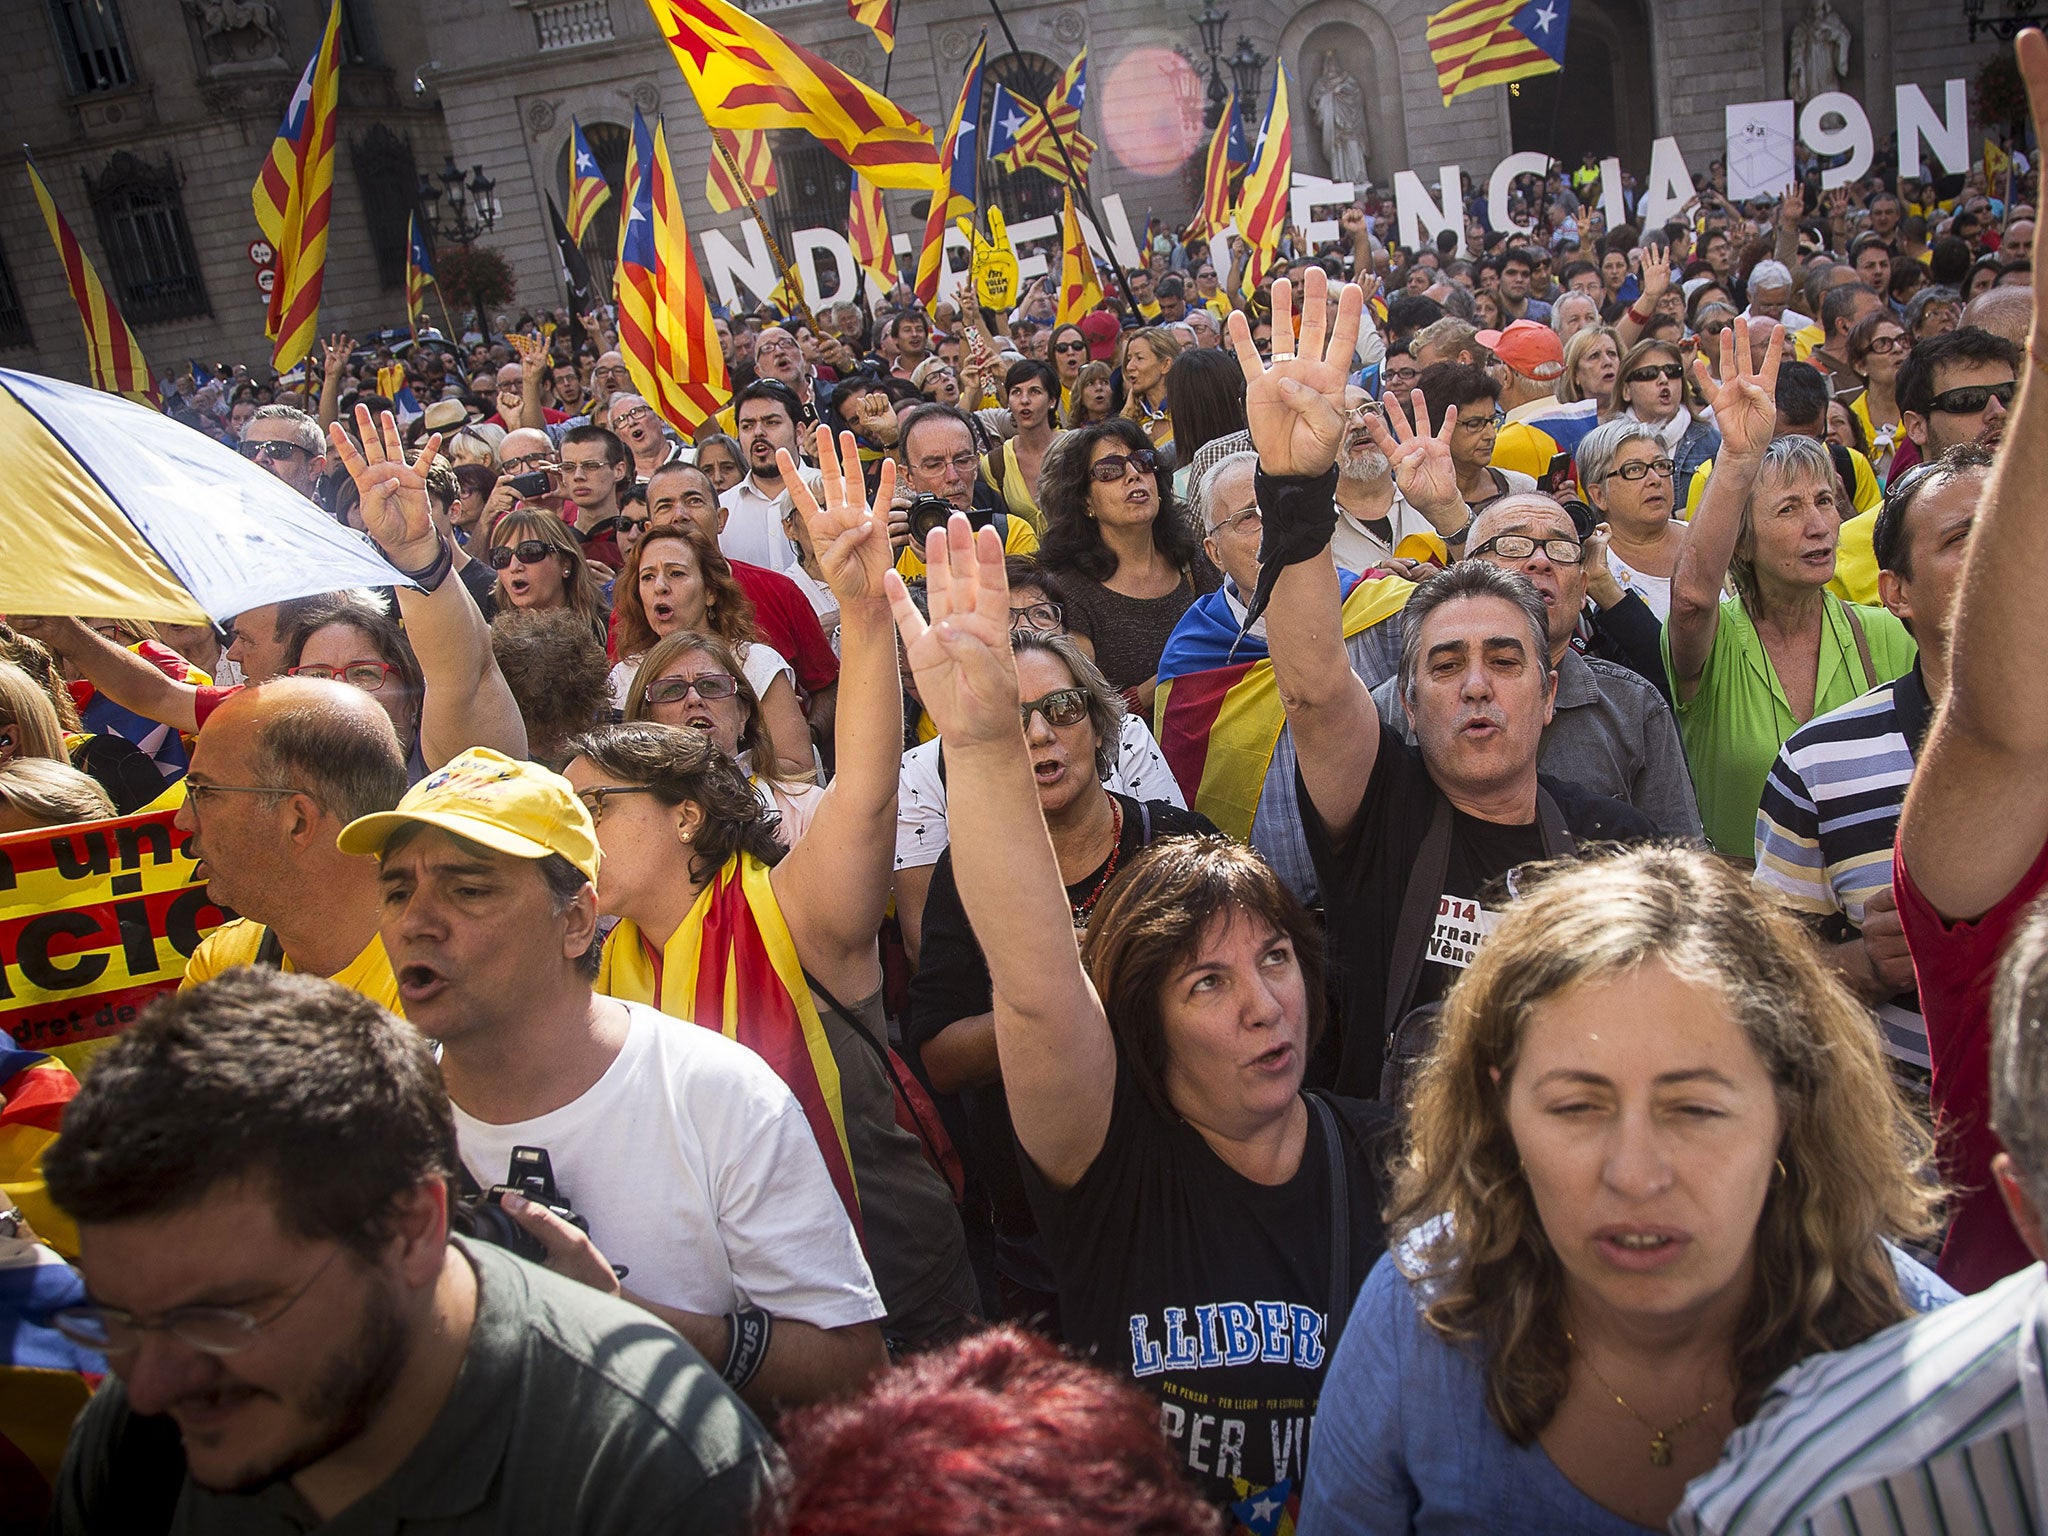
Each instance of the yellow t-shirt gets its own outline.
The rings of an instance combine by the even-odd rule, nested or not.
[[[1015,440],[1005,441],[983,459],[981,473],[983,483],[999,491],[1012,518],[1021,518],[1032,525],[1035,533],[1043,534],[1043,513],[1036,503],[1015,455]],[[999,486],[991,469],[999,461],[1002,469],[1002,480]]]
[[[1819,324],[1814,324],[1795,332],[1791,338],[1796,360],[1803,361],[1808,359],[1814,351],[1824,345],[1826,340],[1825,332]]]
[[[232,967],[254,963],[266,931],[264,926],[242,918],[221,926],[203,940],[188,961],[180,989],[190,988]],[[327,979],[364,995],[394,1014],[404,1015],[393,970],[379,934],[347,966]],[[287,972],[296,970],[287,956],[280,967]]]
[[[1012,514],[1006,516],[1005,553],[1011,555],[1026,555],[1036,553],[1039,547],[1038,536],[1023,517]],[[914,541],[902,550],[896,563],[896,569],[905,581],[922,579],[927,569]]]
[[[1875,472],[1867,458],[1856,449],[1845,450],[1850,455],[1854,478],[1851,501],[1854,514],[1873,513],[1882,504],[1883,492]],[[1715,461],[1711,458],[1701,463],[1694,474],[1686,500],[1684,518],[1689,522],[1696,512]],[[1870,603],[1875,601],[1874,597],[1852,599],[1859,602]]]

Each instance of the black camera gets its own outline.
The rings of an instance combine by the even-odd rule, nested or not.
[[[946,526],[955,508],[943,498],[927,493],[919,493],[912,500],[907,510],[907,515],[913,547],[922,551],[931,532]]]
[[[546,496],[550,492],[552,485],[551,477],[546,470],[535,470],[510,477],[510,482],[516,493],[523,499],[530,500]]]
[[[511,1153],[506,1182],[484,1191],[476,1190],[465,1174],[467,1188],[451,1209],[451,1227],[460,1235],[506,1249],[539,1265],[547,1259],[546,1249],[518,1221],[501,1208],[502,1196],[508,1192],[519,1194],[588,1233],[588,1221],[570,1208],[557,1189],[548,1152],[543,1148],[516,1146]]]

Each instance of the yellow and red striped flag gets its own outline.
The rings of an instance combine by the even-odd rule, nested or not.
[[[686,436],[723,406],[732,395],[727,369],[714,329],[708,297],[688,243],[680,199],[661,125],[651,131],[637,108],[626,174],[619,263],[616,275],[619,347],[636,388],[661,418]]]
[[[580,120],[572,118],[571,163],[567,224],[572,238],[579,243],[584,239],[601,207],[611,198],[612,192],[580,126]]]
[[[1291,178],[1291,123],[1285,66],[1277,65],[1273,95],[1237,200],[1241,236],[1252,249],[1243,281],[1244,292],[1249,293],[1259,280],[1277,248],[1279,238],[1288,221]]]
[[[998,85],[996,100],[1007,98],[1018,120],[1012,126],[992,121],[989,130],[989,154],[1008,172],[1029,166],[1060,182],[1068,179],[1066,162],[1062,160],[1052,129],[1056,128],[1079,177],[1086,182],[1096,146],[1080,129],[1086,97],[1087,50],[1084,46],[1046,97],[1050,118],[1035,105]]]
[[[885,53],[893,53],[896,21],[894,0],[848,0],[849,15],[873,32]]]
[[[1213,237],[1230,223],[1233,208],[1232,185],[1234,172],[1246,161],[1241,117],[1233,90],[1210,141],[1205,169],[1203,199],[1188,233]]]
[[[918,301],[928,306],[936,300],[944,264],[944,234],[957,217],[978,223],[978,171],[981,155],[980,117],[986,36],[982,36],[971,56],[961,91],[944,136],[937,145],[937,173],[925,184],[932,192],[914,286]]]
[[[938,162],[928,127],[877,92],[723,0],[648,0],[656,25],[668,42],[707,122],[715,128],[801,128],[877,185],[922,191],[930,186]]]
[[[251,195],[257,224],[276,252],[276,280],[271,292],[265,333],[274,340],[273,367],[282,373],[305,359],[315,344],[330,221],[338,92],[340,0],[333,0],[321,44],[300,78]]]
[[[1075,207],[1072,188],[1066,192],[1062,223],[1062,263],[1055,324],[1078,323],[1081,317],[1100,306],[1105,299],[1097,277],[1093,256],[1087,246]]]
[[[886,293],[899,282],[893,246],[880,189],[856,172],[851,184],[848,230],[848,238],[855,260]]]
[[[55,202],[32,160],[25,159],[31,185],[63,267],[86,337],[92,387],[120,394],[160,409],[159,392],[132,332]]]
[[[778,189],[778,180],[767,133],[761,130],[745,129],[733,130],[714,128],[711,132],[724,146],[740,169],[747,188],[757,198],[773,195]],[[714,211],[724,213],[746,206],[747,199],[739,184],[734,181],[724,159],[714,147],[707,170],[705,192]]]
[[[1428,18],[1426,37],[1445,106],[1466,92],[1563,69],[1570,0],[1458,0]]]

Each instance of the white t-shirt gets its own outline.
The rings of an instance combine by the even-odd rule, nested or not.
[[[940,741],[935,738],[904,753],[899,773],[899,814],[895,865],[896,869],[934,866],[950,842],[946,821],[946,786],[939,773]],[[1185,809],[1183,794],[1150,731],[1137,716],[1123,716],[1116,769],[1103,782],[1106,789],[1140,801],[1165,801]]]
[[[778,676],[787,676],[793,689],[796,685],[793,667],[774,648],[758,641],[737,648],[744,676],[755,692],[757,698],[765,698],[768,688]],[[626,708],[633,678],[643,658],[637,656],[620,660],[610,672],[609,683],[613,706],[622,711]]]
[[[628,1265],[632,1292],[662,1305],[715,1317],[751,1305],[826,1329],[879,1320],[885,1309],[804,1113],[790,1090],[758,1054],[716,1032],[629,1001],[630,1028],[620,1053],[597,1083],[569,1105],[525,1122],[492,1126],[454,1108],[460,1152],[473,1177],[485,1188],[505,1181],[514,1146],[545,1148],[565,1202],[589,1222],[591,1238],[610,1263]]]
[[[759,487],[751,473],[719,498],[729,517],[717,540],[727,559],[741,561],[785,574],[799,562],[782,520],[791,505],[786,491],[770,497]],[[816,470],[804,465],[799,471],[816,496],[822,497],[822,475]]]

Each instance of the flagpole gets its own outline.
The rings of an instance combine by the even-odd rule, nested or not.
[[[1041,113],[1069,179],[1070,186],[1077,191],[1083,210],[1099,232],[1105,230],[1105,222],[1094,206],[1092,193],[1078,172],[1068,150],[1065,140],[1049,107],[1049,99],[1034,86],[1031,90],[1031,100]],[[1142,319],[1126,273],[1111,250],[1111,264],[1124,298],[1133,316]],[[1021,56],[1021,51],[998,0],[987,0],[1013,56]],[[977,144],[977,161],[982,146]],[[979,183],[979,166],[977,162],[977,187]]]
[[[816,333],[821,327],[805,301],[800,283],[763,214],[747,179],[743,174],[716,128],[711,128],[711,137],[714,149],[726,167],[731,179],[741,192],[749,211],[763,235],[771,255],[787,286],[798,317]]]

